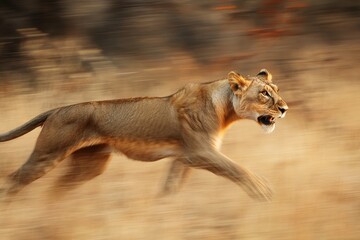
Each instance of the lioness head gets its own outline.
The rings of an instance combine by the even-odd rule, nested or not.
[[[246,78],[233,71],[228,74],[228,80],[234,95],[232,102],[235,111],[239,118],[251,119],[259,123],[266,132],[269,133],[273,131],[275,127],[275,122],[277,118],[283,118],[288,110],[288,107],[284,100],[279,95],[279,90],[277,86],[272,83],[272,75],[267,70],[263,69],[254,77],[248,77]]]

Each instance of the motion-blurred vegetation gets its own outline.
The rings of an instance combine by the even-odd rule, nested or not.
[[[35,87],[42,83],[42,77],[46,76],[46,81],[61,81],[68,83],[73,81],[72,74],[91,72],[94,62],[107,62],[119,69],[133,68],[140,69],[148,67],[161,68],[174,64],[178,68],[182,68],[181,64],[173,59],[185,58],[199,64],[200,68],[238,66],[247,71],[246,62],[266,52],[272,52],[272,64],[277,65],[286,65],[281,72],[290,72],[290,62],[296,58],[297,52],[318,44],[334,45],[350,39],[357,40],[355,36],[359,29],[359,3],[355,1],[344,1],[324,0],[320,1],[288,0],[259,0],[255,1],[237,0],[164,1],[152,0],[106,0],[102,1],[32,0],[23,1],[13,0],[2,0],[0,4],[0,84],[6,84],[21,81]],[[304,35],[312,41],[299,41],[297,35]],[[284,38],[287,45],[283,46]]]

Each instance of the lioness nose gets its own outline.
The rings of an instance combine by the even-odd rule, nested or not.
[[[281,106],[283,107],[278,107],[278,108],[283,115],[288,109],[288,107],[286,106]]]

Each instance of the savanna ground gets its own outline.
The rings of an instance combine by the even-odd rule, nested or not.
[[[39,113],[54,107],[85,101],[140,96],[160,96],[169,95],[188,82],[201,82],[223,78],[232,69],[246,75],[254,74],[262,68],[267,68],[272,74],[290,108],[286,118],[279,120],[274,133],[267,135],[254,122],[240,121],[230,128],[224,139],[222,152],[236,161],[268,179],[275,191],[272,202],[257,202],[251,199],[235,184],[205,171],[195,170],[179,193],[164,197],[158,197],[170,159],[150,163],[136,162],[114,153],[106,172],[93,180],[56,199],[52,198],[53,184],[66,167],[66,160],[57,168],[22,191],[9,206],[0,210],[0,238],[12,240],[51,239],[352,239],[360,239],[360,154],[359,147],[360,119],[358,67],[360,53],[358,23],[358,18],[332,12],[314,17],[312,12],[310,23],[298,23],[299,32],[281,36],[261,36],[249,34],[252,24],[233,20],[221,25],[221,42],[209,50],[211,54],[194,55],[182,49],[166,49],[167,44],[161,47],[150,37],[145,40],[162,51],[162,57],[156,59],[113,56],[109,57],[86,38],[77,36],[52,38],[34,29],[21,30],[25,37],[20,48],[26,57],[24,61],[31,69],[30,79],[36,79],[36,87],[33,82],[10,81],[26,75],[16,69],[2,71],[0,132],[4,132],[21,124]],[[21,165],[31,152],[40,129],[35,130],[18,139],[0,144],[0,177],[3,178]],[[153,21],[144,28],[159,27]],[[215,22],[222,20],[216,13],[213,17]]]

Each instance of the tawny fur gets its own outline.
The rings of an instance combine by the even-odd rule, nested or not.
[[[7,181],[2,190],[3,194],[7,196],[15,194],[31,182],[41,177],[56,166],[62,160],[71,156],[69,170],[58,182],[58,186],[70,186],[90,179],[100,174],[104,171],[112,150],[118,151],[132,159],[142,161],[154,161],[169,157],[174,158],[163,189],[164,193],[174,191],[181,185],[189,171],[189,167],[204,169],[229,179],[242,187],[251,196],[262,200],[271,198],[271,191],[268,184],[251,172],[229,159],[218,151],[224,131],[232,122],[241,119],[251,119],[257,121],[266,131],[271,132],[275,125],[275,118],[283,117],[288,107],[278,94],[278,89],[271,81],[271,74],[264,69],[255,77],[245,78],[234,72],[230,72],[227,79],[201,84],[189,84],[174,94],[166,97],[124,99],[82,103],[51,110],[38,116],[21,126],[7,133],[0,135],[0,141],[7,141],[20,136],[42,125],[42,130],[38,138],[34,149],[29,158],[22,167],[7,177]],[[273,122],[265,124],[259,120],[259,116],[267,116]]]

